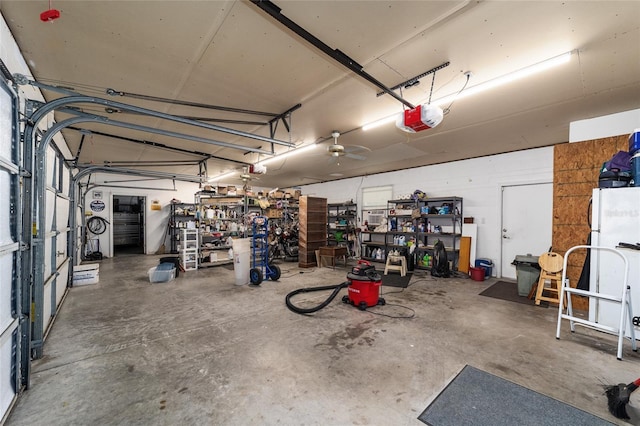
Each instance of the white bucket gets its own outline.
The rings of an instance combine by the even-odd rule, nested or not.
[[[250,278],[250,266],[251,250],[251,239],[247,238],[241,239],[234,239],[232,244],[234,256],[235,285],[242,285],[249,284]]]

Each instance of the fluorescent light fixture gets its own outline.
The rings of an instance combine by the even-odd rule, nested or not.
[[[569,62],[573,51],[570,51],[521,69],[470,87],[459,93],[454,93],[435,100],[431,104],[442,106],[459,99],[520,79],[546,70],[560,65]],[[364,131],[395,121],[397,117],[398,113],[394,114],[361,126]],[[427,102],[427,101],[419,103],[420,104]]]
[[[554,67],[569,62],[572,52],[567,53],[557,56],[535,64],[510,73],[476,85],[468,88],[459,93],[450,94],[433,102],[433,103],[441,106],[460,99],[518,80]]]
[[[207,182],[216,182],[221,180],[225,178],[228,178],[236,174],[238,172],[236,171],[231,171],[233,172],[229,172],[216,176],[212,177],[208,179],[207,178]]]
[[[267,159],[261,161],[256,164],[265,165],[269,163],[273,162],[277,160],[281,160],[289,157],[295,155],[312,150],[317,146],[315,143],[308,145],[302,147],[287,151],[283,153]]]
[[[395,122],[397,116],[397,112],[396,114],[386,117],[364,125],[362,127],[363,132],[364,131],[371,130],[371,129],[379,127],[388,123]]]

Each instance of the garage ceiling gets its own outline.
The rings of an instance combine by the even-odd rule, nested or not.
[[[433,74],[420,79],[420,84],[394,93],[415,106],[453,94],[465,87],[465,71],[473,72],[466,89],[572,50],[571,61],[556,68],[455,101],[439,127],[414,134],[399,131],[392,123],[364,132],[361,125],[401,112],[406,105],[389,95],[376,96],[382,90],[325,54],[249,1],[53,1],[51,6],[61,12],[59,20],[40,22],[40,13],[50,8],[48,1],[0,1],[0,10],[33,73],[28,77],[45,84],[69,87],[77,92],[181,116],[205,119],[207,123],[269,137],[269,119],[294,108],[286,123],[279,119],[274,138],[300,146],[318,142],[316,149],[268,164],[268,172],[252,184],[262,187],[288,187],[562,143],[568,140],[569,122],[640,108],[640,2],[582,1],[557,2],[377,1],[275,1],[281,13],[331,48],[340,50],[363,67],[363,71],[390,88],[449,61],[449,65]],[[269,157],[247,151],[258,148],[279,153],[291,148],[214,130],[202,129],[126,112],[106,112],[104,107],[84,103],[81,110],[116,120],[233,144],[237,149],[88,122],[63,132],[73,154],[79,153],[78,164],[117,164],[182,174],[199,174],[197,162],[202,161],[210,178]],[[365,159],[342,158],[334,162],[326,151],[333,130],[340,131],[339,144],[361,146]],[[126,96],[109,96],[106,90],[222,107],[218,109],[199,108]],[[231,108],[272,113],[264,115],[229,112]],[[223,182],[241,184],[238,173]],[[61,94],[45,89],[47,100]],[[56,118],[61,120],[69,116],[59,111]]]

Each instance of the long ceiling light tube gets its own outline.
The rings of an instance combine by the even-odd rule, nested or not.
[[[267,159],[258,162],[257,164],[261,165],[265,165],[269,163],[287,158],[291,156],[301,154],[299,153],[307,152],[311,150],[316,148],[317,144],[313,143],[302,147],[287,151],[283,153]]]
[[[546,70],[560,65],[566,63],[570,60],[573,50],[526,67],[470,87],[459,93],[455,93],[447,95],[432,102],[433,105],[446,105],[454,100],[458,100],[511,82]],[[397,113],[366,124],[362,126],[362,130],[366,131],[395,121],[397,117]]]
[[[207,182],[211,183],[213,182],[217,182],[223,179],[228,178],[236,174],[238,172],[236,171],[231,171],[233,172],[229,172],[218,175],[207,179]]]
[[[505,84],[536,74],[568,62],[572,54],[571,51],[563,54],[532,65],[507,74],[470,87],[464,90],[460,94],[454,93],[440,98],[432,103],[442,106],[449,103],[454,100],[458,100]]]

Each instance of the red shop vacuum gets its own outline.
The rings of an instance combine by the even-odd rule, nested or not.
[[[347,281],[337,285],[333,285],[298,289],[288,293],[285,300],[288,308],[295,313],[304,314],[308,314],[313,313],[327,306],[337,295],[342,289],[346,287],[348,291],[348,295],[343,296],[342,301],[350,304],[362,310],[378,305],[385,305],[385,300],[379,296],[382,282],[382,277],[368,261],[360,260],[357,265],[352,268],[351,272],[347,274]],[[301,308],[293,304],[290,299],[294,296],[302,293],[327,290],[333,290],[330,296],[318,306],[307,308]]]
[[[380,274],[375,270],[375,266],[366,261],[360,260],[358,263],[347,276],[349,284],[347,288],[348,292],[348,296],[343,296],[342,301],[345,303],[349,303],[357,307],[362,310],[378,305],[385,305],[385,300],[379,297],[382,278]]]

